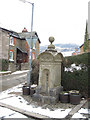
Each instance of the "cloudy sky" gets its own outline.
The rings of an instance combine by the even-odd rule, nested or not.
[[[84,37],[85,31],[86,21],[88,18],[88,4],[89,0],[29,0],[27,1],[34,2],[34,16],[33,27],[33,31],[36,31],[41,41],[42,45],[46,45],[49,44],[48,40],[49,36],[54,36],[55,38],[55,42],[53,43],[75,43],[81,45],[84,41]],[[4,27],[4,28],[18,32],[21,32],[24,27],[26,27],[28,31],[31,31],[31,14],[32,8],[31,4],[20,2],[22,1],[16,0],[0,0],[0,27]]]

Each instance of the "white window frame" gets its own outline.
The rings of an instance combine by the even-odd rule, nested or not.
[[[10,50],[9,55],[9,59],[10,61],[14,61],[13,58],[14,55],[12,50],[11,52]]]
[[[14,39],[11,35],[10,40],[10,45],[14,46]]]

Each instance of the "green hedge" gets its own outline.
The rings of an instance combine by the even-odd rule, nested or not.
[[[62,73],[62,79],[61,83],[64,88],[64,90],[79,90],[81,92],[82,96],[88,97],[90,83],[89,80],[89,74],[90,62],[89,64],[90,57],[89,59],[90,53],[83,53],[85,54],[75,56],[65,57],[63,62]],[[69,72],[65,71],[64,72],[65,67],[69,67],[74,63],[77,65],[82,64],[82,70],[76,70],[72,72],[68,71]]]
[[[9,61],[6,59],[0,59],[1,67],[1,71],[7,71],[8,69]]]
[[[32,61],[31,66],[32,70],[31,71],[31,84],[38,84],[39,74],[39,63],[37,59],[36,59]]]
[[[72,64],[75,63],[77,65],[81,64],[85,64],[87,67],[90,66],[90,61],[89,63],[90,59],[90,53],[85,53],[80,55],[74,56],[65,57],[63,62],[64,66],[68,67]]]

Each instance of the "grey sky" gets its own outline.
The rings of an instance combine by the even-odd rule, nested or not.
[[[88,0],[29,0],[27,1],[34,2],[35,5],[34,10],[34,18],[33,27],[33,31],[37,31],[38,34],[40,38],[42,45],[44,45],[49,44],[48,40],[49,36],[54,36],[55,38],[55,43],[75,43],[81,45],[84,41],[85,28],[86,24],[86,19],[88,19]],[[21,1],[17,0],[0,0],[0,26],[5,28],[13,30],[20,33],[25,26],[29,32],[31,29],[31,5],[26,3],[22,3]]]

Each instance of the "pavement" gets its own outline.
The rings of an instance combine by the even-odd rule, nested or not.
[[[27,81],[27,74],[28,70],[24,70],[22,71],[17,71],[12,73],[8,71],[7,72],[3,72],[3,73],[0,77],[0,91],[3,91],[8,89],[12,87],[22,83],[26,81]],[[1,73],[2,73],[2,72],[1,71]]]

